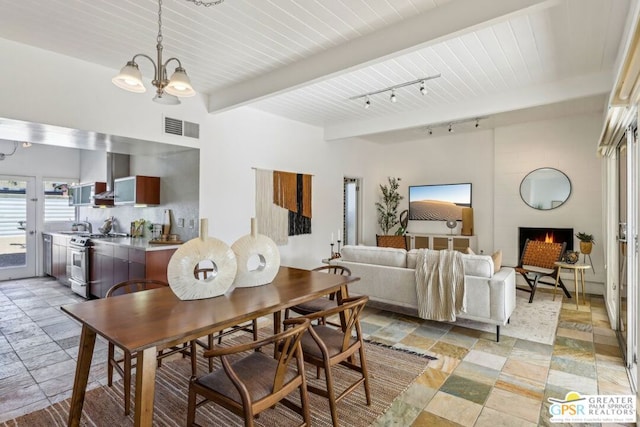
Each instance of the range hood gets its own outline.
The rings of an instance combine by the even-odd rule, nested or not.
[[[105,204],[103,202],[109,201],[112,203],[114,199],[114,179],[130,176],[130,155],[117,153],[107,152],[107,165],[106,163],[107,171],[107,190],[94,196],[96,204]]]

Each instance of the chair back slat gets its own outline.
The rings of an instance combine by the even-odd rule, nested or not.
[[[276,345],[279,350],[278,365],[274,378],[273,389],[273,394],[283,388],[285,375],[289,367],[290,362],[294,359],[302,360],[300,341],[303,334],[311,324],[306,318],[304,323],[300,323],[288,329],[290,334],[284,335],[280,340],[275,342]]]
[[[151,289],[161,288],[170,286],[166,282],[153,279],[136,279],[118,283],[111,287],[106,293],[105,297],[109,297],[143,291]]]
[[[528,239],[525,243],[525,245],[519,266],[527,265],[550,269],[554,269],[557,267],[553,264],[560,260],[565,250],[566,243],[560,243],[537,241]]]

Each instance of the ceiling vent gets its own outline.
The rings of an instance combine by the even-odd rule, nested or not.
[[[199,139],[199,124],[168,117],[164,117],[164,125],[163,129],[165,134],[169,134],[179,136],[184,136]]]

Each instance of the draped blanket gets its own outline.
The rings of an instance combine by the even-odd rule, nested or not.
[[[420,318],[441,321],[455,321],[457,313],[466,312],[466,302],[464,292],[464,266],[461,253],[457,251],[422,249],[418,251],[416,270],[415,270],[418,301],[418,313]]]

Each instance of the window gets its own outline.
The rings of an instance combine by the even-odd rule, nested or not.
[[[71,179],[59,179],[55,180],[43,180],[44,198],[44,222],[65,221],[75,221],[75,207],[69,205],[69,189],[73,182],[78,181]]]

